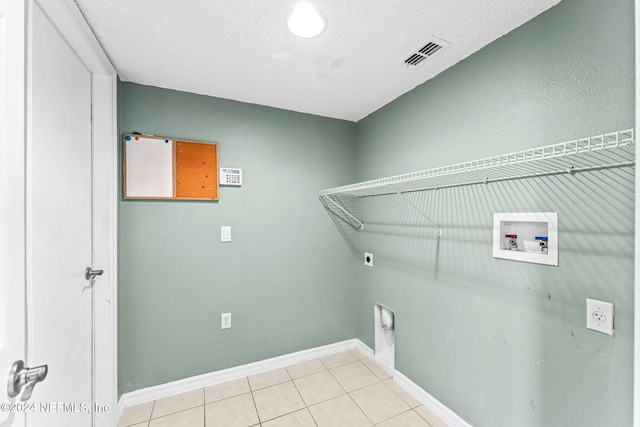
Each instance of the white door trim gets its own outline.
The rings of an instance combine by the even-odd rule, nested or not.
[[[634,365],[633,396],[633,426],[640,427],[640,184],[640,171],[636,164],[635,187],[635,220],[634,224],[635,232],[634,261]],[[635,0],[635,90],[635,118],[636,136],[640,119],[640,79],[640,74],[638,71],[638,66],[640,59],[640,0]]]
[[[95,413],[95,426],[116,426],[117,384],[117,200],[118,195],[117,176],[117,113],[116,108],[117,74],[84,18],[72,0],[36,0],[39,5],[92,74],[92,85],[93,187],[94,196],[93,209],[93,239],[94,243],[93,268],[104,270],[104,274],[96,279],[94,299],[95,332],[94,365],[95,379],[94,402],[99,405],[108,405],[109,410]]]
[[[640,171],[636,164],[635,189],[635,225],[634,268],[634,354],[633,409],[633,426],[640,427],[640,276],[640,202]],[[640,94],[639,96],[640,73],[638,73],[638,64],[640,60],[640,0],[635,0],[635,65],[635,114],[636,132],[640,119]]]

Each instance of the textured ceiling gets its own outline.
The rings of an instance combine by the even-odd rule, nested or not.
[[[361,119],[556,4],[560,0],[308,0],[327,16],[328,27],[321,36],[311,39],[300,39],[289,33],[285,26],[285,18],[298,0],[235,0],[75,0],[119,74],[122,80],[353,121]],[[449,45],[417,66],[407,66],[403,61],[433,36],[446,41]]]

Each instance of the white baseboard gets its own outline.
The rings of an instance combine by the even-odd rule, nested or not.
[[[117,421],[116,426],[119,422],[123,414],[125,406],[123,396],[121,396],[117,403],[116,410],[115,418]]]
[[[454,412],[431,395],[400,372],[396,370],[393,377],[394,382],[395,382],[408,392],[427,408],[445,422],[449,427],[472,427]]]
[[[373,360],[374,358],[374,353],[372,349],[368,347],[368,346],[358,339],[356,339],[356,348],[365,355],[368,359]]]
[[[189,391],[264,372],[339,352],[355,348],[362,352],[367,358],[374,360],[374,351],[357,338],[345,341],[301,351],[256,362],[188,378],[123,394],[119,401],[117,410],[119,419],[124,408],[149,402],[154,400]],[[451,410],[396,369],[393,375],[394,381],[445,422],[451,427],[472,427]]]
[[[355,339],[345,341],[301,351],[256,362],[222,370],[192,377],[138,390],[123,394],[119,403],[125,407],[141,404],[176,394],[193,390],[260,373],[335,353],[355,348],[360,348],[359,344],[366,347],[363,343]]]

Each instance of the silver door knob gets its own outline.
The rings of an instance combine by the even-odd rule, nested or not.
[[[46,378],[48,371],[48,366],[44,365],[33,368],[26,368],[22,360],[18,360],[13,363],[10,371],[7,389],[7,393],[9,397],[14,397],[19,394],[23,386],[26,386],[20,400],[25,401],[30,398],[34,388],[37,383],[42,381]]]
[[[94,270],[90,267],[87,267],[85,271],[85,279],[89,281],[93,279],[97,276],[98,276],[102,275],[104,271],[102,270]]]

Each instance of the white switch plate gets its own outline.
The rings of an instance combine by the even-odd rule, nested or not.
[[[373,267],[373,254],[371,253],[365,252],[364,255],[364,265],[366,266]]]
[[[231,328],[231,313],[222,313],[221,316],[221,329],[226,329]]]
[[[590,299],[586,299],[586,304],[587,308],[586,312],[587,328],[593,330],[604,333],[613,337],[615,331],[614,328],[614,304]]]
[[[231,240],[231,227],[229,226],[221,226],[221,242],[230,242]]]

